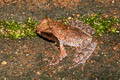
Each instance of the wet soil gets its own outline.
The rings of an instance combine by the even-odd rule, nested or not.
[[[15,40],[3,38],[0,39],[0,80],[120,80],[120,34],[106,34],[101,37],[97,38],[98,42],[98,44],[94,52],[91,57],[87,61],[84,66],[84,68],[82,64],[74,68],[70,69],[69,68],[72,64],[72,56],[74,53],[74,48],[73,48],[66,46],[66,48],[69,53],[69,55],[58,64],[56,65],[49,65],[49,62],[54,59],[57,60],[59,55],[60,51],[56,45],[52,42],[45,40],[39,36],[37,37],[30,38],[16,39]],[[41,7],[37,8],[38,4],[33,6],[29,1],[27,2],[23,2],[8,3],[6,6],[5,1],[2,7],[1,5],[0,12],[0,19],[3,20],[3,19],[8,20],[14,19],[17,21],[21,21],[21,22],[25,21],[28,17],[31,17],[39,21],[40,19],[46,15],[50,17],[55,17],[60,18],[63,16],[68,16],[74,13],[85,14],[99,13],[100,11],[103,15],[116,16],[120,17],[119,16],[120,11],[119,0],[114,1],[110,0],[105,0],[107,4],[106,4],[100,0],[84,0],[79,3],[78,7],[73,8],[59,7],[54,7],[54,6],[49,8],[45,7],[44,9],[43,4]],[[27,5],[24,4],[27,3]]]

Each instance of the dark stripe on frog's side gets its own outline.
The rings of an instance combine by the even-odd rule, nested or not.
[[[55,42],[57,44],[55,45],[59,47],[59,40],[52,34],[54,33],[51,33],[41,32],[40,36],[38,33],[38,36],[44,39],[45,40],[46,40],[50,42]]]

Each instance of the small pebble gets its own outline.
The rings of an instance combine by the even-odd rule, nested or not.
[[[68,20],[71,20],[72,18],[73,17],[68,17]]]
[[[78,17],[80,17],[80,14],[75,15]]]
[[[112,4],[116,3],[114,2],[116,1],[112,0]]]
[[[120,31],[116,31],[118,34]]]
[[[38,71],[36,72],[38,76],[39,75],[42,74]]]
[[[1,64],[2,65],[7,65],[7,62],[6,61],[2,61]]]

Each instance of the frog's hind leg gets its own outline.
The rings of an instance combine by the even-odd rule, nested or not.
[[[90,57],[94,50],[97,44],[96,42],[91,42],[93,43],[87,44],[89,45],[82,49],[78,49],[80,50],[79,53],[76,53],[73,60],[74,63],[72,67],[70,67],[70,69],[75,67],[82,63],[82,64],[86,64],[85,63],[89,57]]]

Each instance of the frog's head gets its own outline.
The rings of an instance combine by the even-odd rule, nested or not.
[[[37,33],[46,32],[50,33],[51,31],[51,29],[49,23],[50,22],[53,20],[49,18],[45,18],[41,20],[39,25],[35,28],[35,30]]]

